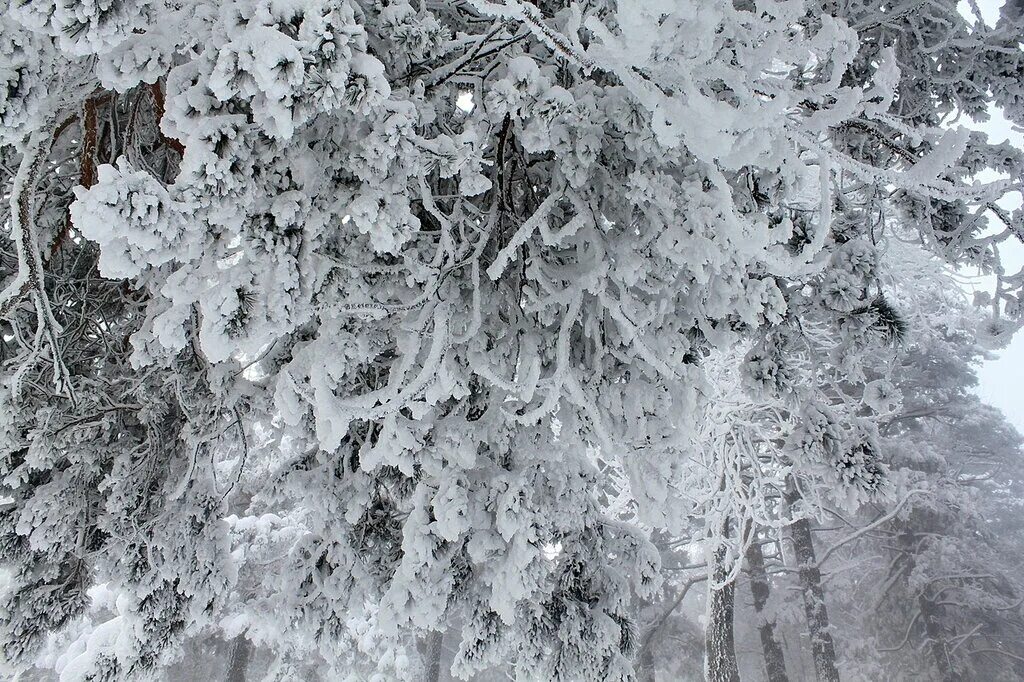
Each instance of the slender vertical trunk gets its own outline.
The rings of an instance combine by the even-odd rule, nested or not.
[[[423,642],[423,650],[425,669],[425,675],[424,682],[439,682],[440,678],[443,640],[444,633],[439,631],[433,631],[424,637]]]
[[[735,580],[718,589],[709,583],[708,598],[708,619],[705,640],[705,675],[707,682],[739,682],[738,665],[735,652],[733,624],[734,614]],[[719,546],[713,556],[712,579],[715,583],[722,583],[727,577],[729,572],[725,562],[727,553],[725,546]]]
[[[801,588],[811,643],[811,650],[818,682],[839,682],[840,678],[837,667],[834,642],[830,630],[830,624],[821,581],[821,574],[818,567],[809,522],[804,518],[790,525],[790,533],[797,565],[799,583]],[[800,500],[799,495],[794,489],[786,493],[787,504],[791,507]]]
[[[746,555],[754,608],[759,618],[758,628],[766,665],[768,682],[788,682],[783,649],[775,635],[775,623],[773,618],[766,616],[763,612],[771,592],[762,547],[755,538],[748,549]]]
[[[251,644],[244,634],[240,634],[231,641],[231,650],[226,678],[226,682],[246,682],[246,670],[248,665],[251,652]]]
[[[941,624],[938,617],[937,608],[932,600],[923,593],[919,596],[919,603],[929,645],[934,662],[943,682],[962,682],[963,678],[953,665],[948,655],[948,647]]]

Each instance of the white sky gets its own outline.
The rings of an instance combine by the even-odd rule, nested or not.
[[[1014,338],[1010,345],[999,351],[997,357],[984,365],[979,373],[980,385],[978,391],[985,401],[1000,409],[1024,433],[1024,402],[1021,384],[1024,380],[1024,331],[1020,331]],[[998,113],[993,111],[991,120],[971,126],[988,133],[990,142],[998,142],[1010,139],[1016,146],[1024,148],[1024,131],[1015,127]],[[1000,250],[1007,272],[1014,272],[1024,266],[1024,245],[1015,242],[1011,244],[1007,243]],[[1003,0],[978,0],[978,6],[987,24],[995,24]],[[1020,205],[1020,196],[1015,196],[999,203],[1005,208],[1013,209]],[[967,2],[961,2],[958,9],[965,14],[970,14],[970,8]]]
[[[997,359],[985,363],[979,373],[980,382],[979,393],[985,401],[1000,409],[1024,433],[1024,403],[1021,385],[1024,381],[1024,330],[1016,334],[1009,346],[999,352]],[[988,133],[991,142],[1000,142],[1009,139],[1016,147],[1024,148],[1024,131],[1015,127],[998,113],[994,111],[990,121],[971,126]],[[1010,244],[1008,239],[1001,250],[1006,270],[1009,274],[1024,266],[1024,246],[1017,242]],[[987,23],[994,24],[998,18],[999,9],[1004,0],[978,0],[978,5]],[[1020,203],[1020,195],[1016,195],[999,203],[1006,209],[1016,208]],[[959,9],[966,14],[970,11],[966,2],[960,2]]]
[[[1024,330],[1020,330],[1014,337],[1008,347],[1000,351],[997,359],[985,363],[979,372],[980,383],[979,392],[986,401],[1001,409],[1020,430],[1024,433],[1024,402],[1021,398],[1021,383],[1024,379]],[[997,114],[988,123],[976,124],[978,128],[988,133],[991,141],[1002,141],[1009,138],[1014,145],[1024,149],[1024,135],[1019,129],[1014,130],[1010,123]],[[1024,246],[1013,240],[1006,240],[1000,252],[1006,272],[1013,273],[1024,267]],[[1010,210],[1020,205],[1019,194],[999,203]]]

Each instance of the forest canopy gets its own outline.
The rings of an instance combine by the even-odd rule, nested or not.
[[[656,680],[1021,679],[1024,675],[1024,455],[1020,433],[974,393],[977,366],[1024,327],[1024,271],[1003,253],[1024,243],[1024,151],[975,130],[993,113],[1024,127],[1024,2],[1010,0],[988,24],[976,2],[844,0],[0,0],[0,666],[0,674],[19,680]],[[963,272],[982,273],[985,289],[968,302],[958,281]]]

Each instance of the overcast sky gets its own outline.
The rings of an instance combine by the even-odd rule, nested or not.
[[[1001,409],[1020,430],[1024,433],[1024,385],[1024,329],[1016,334],[1008,347],[1000,351],[997,359],[985,363],[980,372],[980,393],[986,401]],[[991,141],[1000,141],[1009,138],[1019,147],[1024,148],[1024,135],[1018,130],[1013,130],[1011,125],[1000,116],[993,116],[992,120],[977,127],[989,133]],[[1024,245],[1009,239],[1001,250],[1001,254],[1006,272],[1013,273],[1024,267]],[[999,202],[1006,208],[1017,208],[1020,204],[1020,195],[1015,195],[1012,199]]]
[[[980,394],[989,403],[1001,409],[1020,431],[1024,432],[1024,355],[1024,329],[1014,337],[1008,347],[999,352],[997,359],[985,363],[980,372]],[[1024,148],[1024,131],[1016,129],[996,111],[989,122],[978,123],[973,126],[988,133],[992,143],[1010,139],[1016,146]],[[1012,245],[1007,242],[1001,252],[1007,272],[1014,272],[1024,266],[1024,246],[1015,241]],[[988,23],[995,24],[1003,0],[978,0],[979,7]],[[1016,195],[1000,203],[1006,208],[1013,209],[1020,205],[1021,196]],[[960,2],[961,11],[969,11],[966,2]]]

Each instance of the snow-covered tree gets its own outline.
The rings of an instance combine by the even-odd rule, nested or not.
[[[648,529],[677,526],[681,475],[692,470],[710,388],[705,358],[780,334],[802,316],[799,290],[811,285],[862,320],[883,315],[858,281],[875,222],[851,221],[842,197],[855,196],[859,211],[901,209],[927,244],[959,259],[977,252],[981,228],[968,218],[1020,185],[1019,158],[937,125],[964,98],[956,88],[936,96],[919,70],[957,60],[957,47],[933,59],[940,20],[919,29],[924,42],[890,45],[888,16],[877,31],[845,3],[456,0],[126,0],[122,1],[10,0],[0,18],[0,173],[9,207],[2,236],[0,468],[5,496],[0,516],[3,557],[12,569],[0,638],[14,671],[30,667],[49,634],[91,618],[60,665],[64,679],[143,677],[174,664],[186,642],[208,636],[249,640],[273,652],[272,676],[291,680],[314,662],[328,680],[367,667],[387,679],[418,676],[430,665],[422,641],[451,628],[460,646],[451,670],[463,677],[502,662],[527,679],[629,679],[636,645],[635,601],[655,596],[661,579]],[[1018,116],[1021,52],[1005,27],[971,32],[974,104],[995,103]],[[874,466],[860,420],[829,419],[826,407],[812,439],[861,474]],[[629,524],[610,513],[599,497],[604,481],[595,453],[621,471],[637,507]],[[972,185],[967,176],[1006,157],[1007,181]],[[805,501],[850,489],[811,471]],[[993,312],[1011,318],[1010,280],[1002,277]],[[90,588],[99,585],[116,598],[88,614]],[[892,14],[879,2],[866,17]],[[1020,215],[1006,217],[1010,239]]]
[[[878,425],[873,443],[885,465],[886,495],[868,499],[868,505],[844,505],[842,496],[800,500],[799,514],[781,504],[785,488],[762,475],[785,458],[786,450],[771,453],[771,423],[748,427],[755,396],[745,397],[744,420],[733,419],[732,430],[747,428],[748,447],[739,449],[748,472],[740,484],[760,473],[767,519],[751,513],[748,523],[763,530],[745,536],[747,580],[732,580],[737,622],[733,668],[756,679],[797,679],[816,674],[821,653],[815,650],[813,613],[802,614],[789,595],[813,591],[837,607],[838,617],[828,620],[832,667],[846,680],[912,675],[938,679],[1015,679],[1018,675],[1022,589],[1014,563],[1020,551],[1022,457],[1021,438],[997,411],[981,403],[974,393],[974,368],[991,339],[985,317],[970,307],[957,281],[936,262],[895,239],[880,251],[877,272],[882,295],[900,304],[900,339],[889,356],[861,357],[858,364],[867,377],[887,371],[887,401],[878,400],[877,380],[869,382],[861,413]],[[700,546],[685,537],[681,542],[659,539],[668,588],[650,610],[642,652],[654,652],[640,663],[647,680],[680,678],[674,667],[688,658],[677,641],[699,644],[699,633],[688,631],[694,617],[708,607],[684,598],[709,577],[706,565],[685,557]],[[803,525],[813,556],[802,560],[797,525]],[[721,413],[735,413],[738,390],[725,390],[735,405],[718,398]],[[723,538],[733,555],[742,547],[734,534]],[[718,614],[718,625],[731,623],[734,613]],[[829,490],[804,478],[803,489]],[[750,497],[744,489],[725,500]],[[800,471],[795,457],[788,472]]]
[[[872,529],[846,551],[866,558],[848,579],[837,569],[837,597],[863,602],[848,612],[858,614],[846,627],[863,628],[862,640],[882,655],[877,670],[899,670],[943,680],[1020,678],[1023,657],[1024,613],[1020,608],[1024,591],[1017,562],[1021,546],[1021,482],[1024,478],[1024,440],[998,411],[983,403],[973,392],[977,382],[975,367],[986,356],[987,322],[971,309],[951,278],[936,272],[934,265],[907,262],[903,280],[916,280],[907,302],[917,311],[907,347],[893,376],[904,397],[902,408],[887,419],[881,431],[882,446],[903,489],[915,491],[888,524]]]

